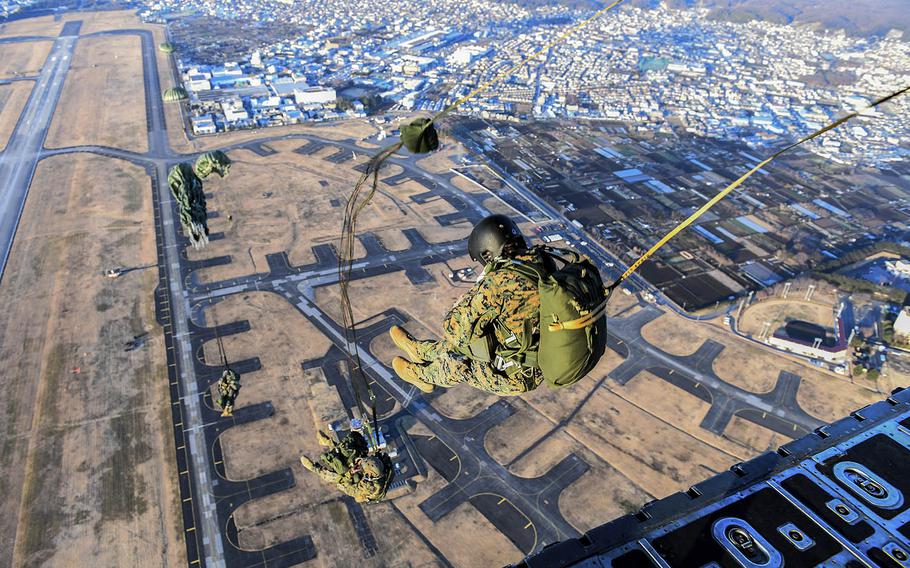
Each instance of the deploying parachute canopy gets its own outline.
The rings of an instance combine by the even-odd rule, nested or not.
[[[221,178],[229,174],[231,159],[222,151],[213,151],[200,155],[193,166],[187,163],[180,163],[171,169],[168,176],[168,184],[174,196],[178,203],[181,225],[195,248],[199,248],[205,245],[208,241],[207,213],[202,181],[213,173],[217,173]]]
[[[166,102],[175,102],[187,99],[188,97],[187,91],[182,87],[173,87],[175,88],[170,88],[164,91],[163,96],[163,100]]]
[[[164,42],[160,44],[159,43],[159,47],[160,51],[167,53],[173,53],[177,47],[173,44],[168,42]]]
[[[180,163],[172,168],[168,176],[168,184],[178,204],[180,221],[183,228],[195,248],[200,248],[208,242],[207,216],[205,198],[201,179],[197,176],[190,164],[186,163]]]
[[[219,150],[205,153],[199,156],[196,161],[194,167],[197,174],[200,178],[204,179],[213,173],[217,173],[222,178],[228,175],[232,163],[229,157],[223,152]]]

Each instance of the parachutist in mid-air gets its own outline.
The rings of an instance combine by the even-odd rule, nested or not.
[[[241,387],[239,374],[231,369],[225,369],[218,383],[219,398],[218,405],[222,410],[221,416],[232,416],[233,408]]]
[[[352,431],[339,442],[335,442],[327,435],[320,431],[318,437],[320,445],[328,447],[315,462],[306,456],[300,458],[301,464],[307,469],[317,474],[324,482],[334,485],[341,492],[352,497],[358,502],[377,502],[384,498],[394,473],[391,460],[386,453],[381,452],[371,456],[366,440],[358,431]]]
[[[468,239],[468,252],[473,260],[485,263],[485,268],[474,287],[457,302],[444,318],[442,341],[417,341],[403,328],[395,326],[389,331],[393,341],[410,358],[394,357],[392,367],[401,379],[428,393],[437,386],[450,387],[462,383],[499,395],[518,395],[535,389],[544,381],[556,388],[574,383],[590,371],[603,353],[606,341],[606,324],[601,315],[606,302],[606,293],[596,267],[587,259],[576,253],[541,247],[529,248],[517,225],[505,215],[492,215],[479,222]]]

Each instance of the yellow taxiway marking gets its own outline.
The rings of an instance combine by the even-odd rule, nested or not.
[[[183,499],[183,502],[187,502],[192,500],[192,497],[187,497],[189,498]]]
[[[458,457],[457,455],[453,455],[450,459],[450,461],[453,461],[457,459]]]
[[[190,528],[186,530],[186,532],[190,532],[195,531],[195,527],[190,527]]]
[[[533,524],[532,522],[528,522],[524,527],[524,529],[526,529],[530,528]]]
[[[429,441],[431,441],[435,439],[436,437],[436,435],[432,435],[428,440]]]
[[[220,460],[213,463],[216,465],[219,465],[223,463],[223,460]]]
[[[188,470],[185,470],[181,472],[180,471],[180,475],[184,475],[188,474]]]
[[[506,499],[504,496],[498,503],[498,505],[501,505],[504,501],[505,503]]]
[[[195,560],[189,563],[191,564],[189,565],[198,564],[200,563],[199,559],[197,559]]]

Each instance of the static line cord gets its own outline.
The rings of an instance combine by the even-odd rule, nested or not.
[[[724,198],[760,169],[785,153],[840,126],[858,116],[886,102],[910,91],[910,84],[908,86],[881,98],[876,100],[862,109],[853,112],[802,138],[778,151],[756,165],[721,191],[686,219],[675,227],[632,264],[609,288],[611,290],[631,275],[658,250],[679,233],[688,227],[716,204]]]
[[[575,320],[551,323],[548,327],[549,331],[572,330],[578,330],[590,325],[606,314],[606,307],[611,296],[610,292],[631,275],[657,251],[676,235],[688,227],[716,204],[728,195],[756,172],[781,155],[817,137],[886,102],[910,91],[910,85],[879,99],[862,109],[853,112],[806,136],[776,152],[756,165],[722,190],[685,220],[676,226],[637,260],[615,281],[606,288],[607,295],[606,299],[588,313]]]
[[[213,329],[215,333],[217,343],[224,368],[230,370],[230,369],[223,344],[223,341],[218,331],[218,326],[217,321],[214,310],[214,304],[210,298],[209,303],[212,308],[212,312],[211,313],[212,317]]]

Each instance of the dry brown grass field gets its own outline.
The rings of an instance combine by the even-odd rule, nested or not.
[[[0,80],[15,77],[38,76],[52,45],[51,41],[34,41],[20,43],[0,44]]]
[[[107,268],[155,265],[156,259],[149,178],[141,168],[121,161],[85,155],[53,157],[39,163],[0,288],[0,363],[11,372],[0,377],[0,396],[4,401],[0,463],[0,565],[46,566],[101,565],[159,566],[185,563],[182,526],[175,482],[175,462],[162,336],[154,317],[153,291],[158,279],[155,268],[132,271],[113,281],[102,275]],[[74,68],[66,83],[79,82],[80,92],[65,88],[57,113],[88,133],[111,126],[144,137],[145,117],[141,98],[138,115],[113,107],[110,112],[120,112],[118,125],[106,124],[84,108],[98,108],[99,94],[125,97],[127,107],[135,104],[134,95],[107,88],[113,76],[142,97],[141,70],[131,81],[129,69],[140,69],[138,39],[132,52],[114,38],[81,40],[74,56]],[[103,13],[66,14],[59,22],[50,17],[18,21],[0,26],[0,35],[58,35],[65,20],[82,19],[82,34],[103,29],[117,29],[137,21],[134,15]],[[3,45],[1,75],[36,74],[47,55],[50,41]],[[30,81],[1,86],[0,138],[4,146],[33,86]],[[92,57],[109,74],[88,73]],[[137,349],[126,351],[126,343],[138,336],[142,343]],[[89,142],[119,144],[121,140],[99,138]],[[78,114],[90,117],[90,123],[80,124]]]
[[[46,145],[51,148],[93,144],[143,152],[148,149],[145,121],[145,102],[140,40],[136,36],[81,38],[74,51],[72,66],[66,78],[60,101],[49,130]]]
[[[6,23],[0,25],[0,33],[3,37],[24,36],[54,36],[58,35],[63,26],[63,21],[56,21],[53,16],[43,16],[43,17],[24,19]]]
[[[772,390],[781,371],[788,371],[803,377],[797,397],[804,410],[824,421],[832,421],[883,397],[872,382],[853,383],[846,377],[823,371],[761,345],[756,344],[735,336],[720,326],[692,321],[668,313],[646,325],[642,330],[643,337],[650,343],[672,354],[685,355],[693,353],[706,339],[712,339],[726,345],[714,363],[714,370],[721,379],[751,392],[762,393]]]
[[[156,263],[149,180],[141,169],[124,162],[81,156],[48,158],[39,165],[0,289],[3,311],[0,317],[0,363],[7,371],[0,382],[0,398],[5,401],[0,423],[4,432],[0,486],[0,565],[80,565],[89,557],[95,565],[161,566],[183,563],[182,527],[174,482],[174,456],[162,338],[153,313],[153,290],[158,277],[155,269],[128,273],[113,281],[102,276],[105,268]],[[123,344],[138,335],[146,338],[142,347],[126,353]]]
[[[316,260],[311,248],[319,243],[338,247],[345,203],[359,175],[352,167],[367,157],[359,154],[358,159],[336,164],[324,159],[338,150],[330,145],[308,157],[292,152],[306,141],[288,140],[267,144],[278,153],[263,158],[248,150],[236,150],[229,153],[235,165],[226,179],[211,178],[206,181],[206,191],[213,193],[208,206],[220,214],[209,222],[210,232],[225,232],[227,239],[213,242],[200,251],[188,251],[191,260],[230,255],[233,263],[199,271],[200,280],[210,282],[267,270],[266,254],[287,251],[292,265],[306,264]],[[358,230],[372,232],[392,251],[403,250],[410,246],[401,229],[416,228],[430,243],[465,237],[471,229],[467,223],[441,228],[432,216],[454,212],[453,208],[440,198],[421,205],[412,202],[409,197],[427,190],[412,180],[393,186],[383,184],[358,221]],[[381,173],[383,178],[401,173],[401,167],[390,165]],[[365,254],[359,241],[354,252],[359,257]]]
[[[34,81],[21,81],[4,85],[0,85],[0,151],[5,149],[34,86]]]
[[[768,335],[772,334],[790,320],[801,320],[811,322],[830,329],[834,323],[834,307],[832,303],[809,302],[799,299],[787,299],[773,298],[754,303],[743,310],[738,326],[741,331],[754,337],[758,337],[762,332],[766,322],[770,324]]]

